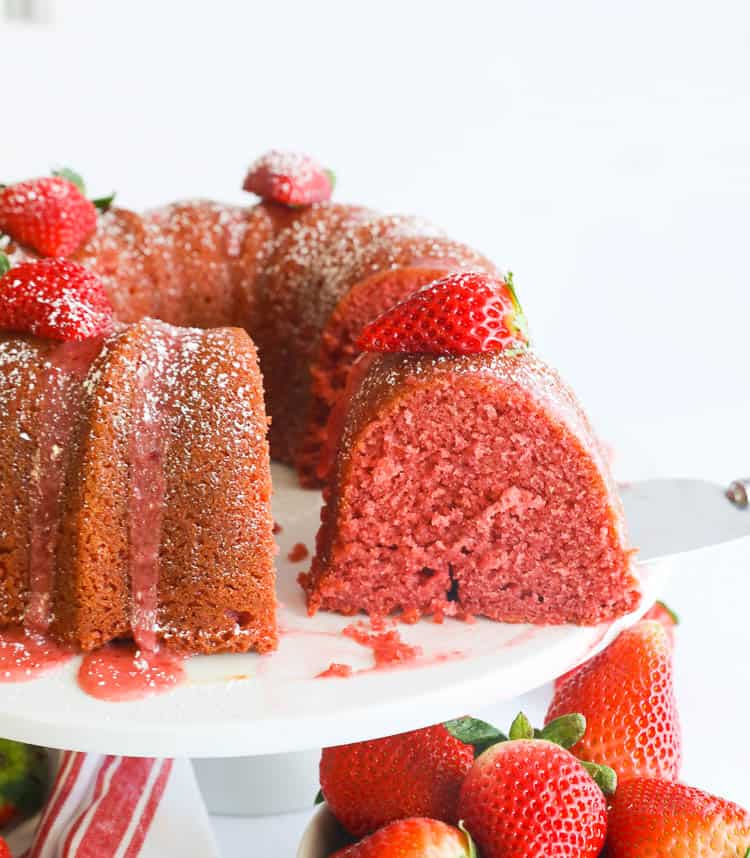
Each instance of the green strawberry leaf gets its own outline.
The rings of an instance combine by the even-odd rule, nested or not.
[[[327,176],[331,185],[331,191],[333,192],[335,189],[337,180],[336,175],[334,171],[329,169],[324,169],[324,172]]]
[[[750,847],[748,847],[747,851],[745,854],[744,858],[750,858]]]
[[[322,789],[319,789],[318,793],[316,795],[314,802],[314,806],[316,806],[323,803],[325,800]]]
[[[85,184],[81,175],[71,168],[64,167],[52,171],[53,176],[61,177],[69,181],[77,187],[84,196],[86,192]]]
[[[473,746],[476,757],[492,745],[508,740],[506,736],[492,725],[479,719],[468,717],[464,717],[444,722],[444,727],[449,733],[460,741]]]
[[[515,289],[514,276],[512,271],[508,271],[504,279],[504,281],[509,291],[514,308],[519,314],[523,314],[522,308]]]
[[[517,295],[514,283],[513,274],[510,270],[505,277],[504,282],[510,294],[511,299],[515,312],[515,316],[512,322],[516,332],[520,334],[522,338],[528,342],[530,338],[529,333],[528,322]]]
[[[113,192],[107,196],[92,199],[91,201],[96,208],[102,213],[106,212],[111,208],[116,196],[116,192]]]
[[[680,625],[680,620],[679,615],[674,612],[667,604],[659,600],[655,603],[664,610],[668,614],[675,625]],[[749,848],[748,853],[744,858],[749,858],[750,854],[750,850]]]
[[[11,263],[9,258],[7,254],[0,252],[0,276],[2,276],[9,271],[11,267]]]
[[[510,727],[509,736],[510,740],[530,739],[534,739],[534,729],[526,716],[520,711]]]
[[[581,714],[570,714],[561,716],[549,722],[541,732],[539,738],[553,742],[567,749],[571,748],[582,739],[586,731],[586,718]]]
[[[612,795],[616,791],[617,785],[617,776],[614,770],[607,766],[580,760],[582,766],[583,766],[600,788],[605,795]]]
[[[458,824],[458,828],[466,835],[467,841],[467,849],[466,858],[478,858],[478,855],[474,841],[470,833],[465,826],[462,819]]]

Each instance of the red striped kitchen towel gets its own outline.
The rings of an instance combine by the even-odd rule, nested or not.
[[[12,854],[28,858],[190,858],[219,858],[209,821],[189,761],[181,760],[126,757],[66,752],[61,755],[57,775],[47,804],[35,825],[28,826],[11,841]]]

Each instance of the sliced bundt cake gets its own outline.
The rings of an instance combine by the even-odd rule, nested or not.
[[[348,613],[388,614],[396,611],[440,614],[462,612],[510,622],[595,624],[635,609],[640,594],[627,544],[621,505],[598,442],[573,394],[556,373],[525,347],[525,336],[504,284],[479,275],[448,277],[387,313],[364,332],[362,344],[387,353],[362,357],[361,381],[350,399],[323,512],[312,570],[301,578],[311,612],[320,608]]]

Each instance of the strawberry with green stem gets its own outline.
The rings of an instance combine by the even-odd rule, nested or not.
[[[581,759],[610,765],[622,780],[640,776],[649,776],[677,780],[681,762],[681,733],[674,688],[672,648],[665,627],[655,620],[644,620],[621,633],[612,644],[580,668],[557,689],[547,713],[548,720],[571,711],[583,713],[587,723],[586,735],[570,750]]]
[[[325,749],[321,758],[321,799],[325,798],[331,810],[345,829],[358,838],[396,820],[426,815],[454,824],[461,818],[458,802],[466,775],[476,765],[475,758],[500,744],[513,746],[518,739],[530,744],[533,755],[541,745],[544,754],[556,753],[548,748],[563,750],[579,741],[585,731],[585,719],[578,715],[566,715],[549,724],[542,730],[534,731],[524,716],[520,715],[515,719],[508,737],[487,722],[467,717],[452,720],[440,725],[386,738]],[[613,772],[604,765],[582,764],[565,751],[567,762],[585,786],[610,792],[614,789],[616,780]]]
[[[115,195],[91,201],[86,197],[84,184],[80,175],[68,167],[54,171],[52,176],[32,179],[0,187],[0,233],[5,233],[15,242],[30,248],[44,257],[71,256],[95,230],[97,223],[97,209],[104,211],[111,205]]]
[[[520,350],[529,345],[528,326],[515,290],[511,273],[502,279],[479,272],[454,272],[426,286],[378,317],[364,328],[358,340],[358,348],[368,352],[399,352],[458,355]]]
[[[507,739],[492,744],[477,757],[462,786],[458,806],[459,817],[473,837],[483,858],[594,858],[600,854],[605,838],[607,823],[607,808],[604,790],[610,795],[616,788],[616,775],[606,766],[580,763],[567,749],[580,741],[586,730],[585,719],[578,714],[565,715],[551,722],[542,731],[535,731],[523,714],[519,714],[512,725]],[[464,731],[459,725],[458,735]]]

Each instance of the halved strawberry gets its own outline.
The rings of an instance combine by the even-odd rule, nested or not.
[[[334,182],[333,173],[325,168],[309,156],[304,154],[271,150],[256,160],[251,166],[243,184],[243,189],[256,194],[266,200],[293,207],[308,205],[329,200],[333,192]]]
[[[62,258],[52,258],[24,263],[13,268],[7,269],[7,258],[0,254],[0,271],[6,269],[0,278],[0,328],[60,340],[79,341],[103,335],[111,329],[113,322],[113,310],[100,278],[84,266]]]
[[[527,323],[516,294],[511,273],[503,280],[479,272],[457,272],[433,282],[383,314],[366,326],[358,340],[358,348],[371,352],[403,352],[462,355],[525,348],[529,342]]]

